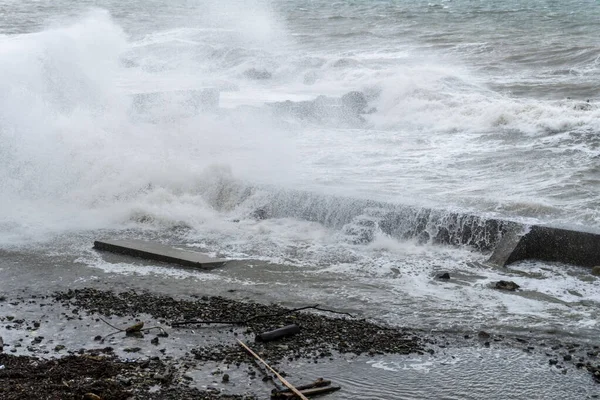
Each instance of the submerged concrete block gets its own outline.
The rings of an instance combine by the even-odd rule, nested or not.
[[[191,251],[177,249],[171,246],[140,240],[103,240],[94,242],[94,248],[100,250],[108,251],[140,258],[176,264],[202,269],[213,269],[223,266],[227,260],[223,259],[213,258],[203,254]]]
[[[600,265],[600,233],[572,230],[568,229],[534,225],[535,226],[523,226],[523,229],[509,232],[500,240],[488,262],[496,265],[503,266],[522,260],[530,259],[559,262],[589,267]]]

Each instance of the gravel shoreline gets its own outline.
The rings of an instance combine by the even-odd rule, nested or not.
[[[343,355],[360,355],[371,357],[387,354],[434,354],[449,346],[506,346],[521,348],[526,352],[541,351],[548,357],[548,367],[560,369],[566,374],[568,367],[587,370],[600,383],[600,365],[597,361],[599,347],[530,338],[509,338],[478,332],[459,336],[439,333],[427,333],[409,329],[392,327],[332,312],[312,310],[294,311],[278,305],[267,305],[224,298],[202,296],[184,299],[132,291],[118,293],[89,288],[77,290],[70,290],[32,299],[0,299],[0,322],[13,339],[6,340],[0,362],[0,399],[124,399],[128,398],[161,399],[245,399],[264,398],[265,390],[249,384],[261,377],[267,386],[272,378],[254,364],[252,359],[236,341],[241,339],[285,376],[285,366],[291,363],[334,363]],[[78,324],[70,327],[62,326],[58,331],[79,336],[84,346],[75,348],[35,334],[45,327],[52,328],[58,321],[47,312],[34,321],[2,312],[2,304],[9,304],[15,309],[21,306],[60,309],[59,322]],[[301,328],[297,334],[270,342],[254,341],[257,334],[291,324],[297,324]],[[123,329],[143,321],[146,327],[159,327],[133,337],[113,328]],[[231,321],[235,324],[192,324],[175,327],[171,325],[185,320]]]

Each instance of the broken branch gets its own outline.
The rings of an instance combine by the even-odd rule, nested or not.
[[[109,323],[105,320],[101,318],[98,318],[103,322],[109,326],[117,330],[105,336],[100,340],[102,344],[106,339],[115,335],[119,333],[124,332],[128,335],[132,335],[139,332],[148,332],[154,329],[159,329],[164,334],[166,334],[165,330],[161,327],[157,326],[153,327],[143,328],[145,322],[139,322],[135,324],[124,329],[115,326]]]

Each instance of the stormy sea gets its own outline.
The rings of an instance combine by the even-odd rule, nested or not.
[[[23,292],[44,293],[109,279],[113,288],[138,287],[170,293],[234,293],[241,298],[295,305],[318,303],[393,324],[433,332],[491,332],[594,342],[600,329],[600,285],[587,267],[528,259],[500,269],[486,263],[494,244],[475,233],[459,241],[439,241],[440,232],[453,232],[457,215],[600,232],[600,2],[593,0],[370,0],[124,0],[38,1],[0,0],[0,293],[8,296]],[[595,388],[589,376],[567,375],[559,386],[545,365],[516,356],[514,371],[503,356],[459,353],[447,357],[450,371],[438,372],[430,362],[367,364],[363,370],[389,373],[377,398],[429,398],[419,391],[447,377],[469,383],[482,366],[455,366],[463,359],[497,359],[486,380],[470,388],[451,385],[434,398],[516,398],[526,392],[530,398],[583,398]],[[239,264],[207,272],[105,256],[91,247],[98,238],[150,240],[232,260]],[[511,294],[490,287],[499,279],[517,282],[521,289]],[[392,395],[396,375],[412,386],[400,397]],[[497,382],[516,381],[513,391],[495,391]],[[436,278],[447,271],[451,280]]]

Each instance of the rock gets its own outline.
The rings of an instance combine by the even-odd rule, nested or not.
[[[368,105],[365,95],[361,92],[357,91],[351,91],[351,92],[344,94],[340,99],[342,107],[347,111],[352,114],[363,114]]]
[[[143,350],[139,347],[132,347],[130,348],[124,348],[123,351],[130,353],[135,353],[141,351],[139,350]]]
[[[520,288],[520,286],[515,283],[511,281],[497,281],[494,286],[496,289],[510,291],[515,291],[515,290]]]
[[[478,337],[481,339],[489,339],[491,335],[488,333],[484,331],[480,331],[478,334]]]
[[[440,274],[435,278],[442,280],[449,280],[450,278],[450,274],[447,272],[445,272]]]
[[[4,352],[3,351],[3,347],[4,345],[2,337],[0,337],[0,353]]]
[[[571,361],[572,359],[572,355],[568,354],[566,356],[565,354],[563,358],[564,360],[565,361]]]
[[[61,351],[61,350],[65,349],[65,346],[63,345],[57,345],[56,347],[55,345],[54,351],[57,352]]]
[[[592,268],[591,274],[595,276],[600,276],[600,266],[596,266]]]
[[[574,110],[583,111],[587,111],[593,109],[593,107],[589,99],[584,103],[579,103],[574,105],[573,108]]]
[[[102,336],[98,335],[94,337],[94,341],[100,341],[102,340]]]
[[[251,215],[251,217],[252,217],[257,220],[264,220],[268,218],[268,212],[263,208],[257,208],[256,211],[255,209]]]
[[[159,339],[160,338],[156,337],[155,338],[151,340],[151,344],[156,345],[160,344],[159,343]]]
[[[264,80],[271,79],[273,75],[269,72],[265,70],[260,70],[255,68],[251,68],[245,71],[244,70],[244,75],[247,79],[260,80]]]
[[[226,383],[229,382],[230,377],[229,374],[224,374],[222,378],[222,382]]]
[[[140,331],[131,331],[133,332],[126,333],[126,336],[138,338],[144,338],[144,333]]]

